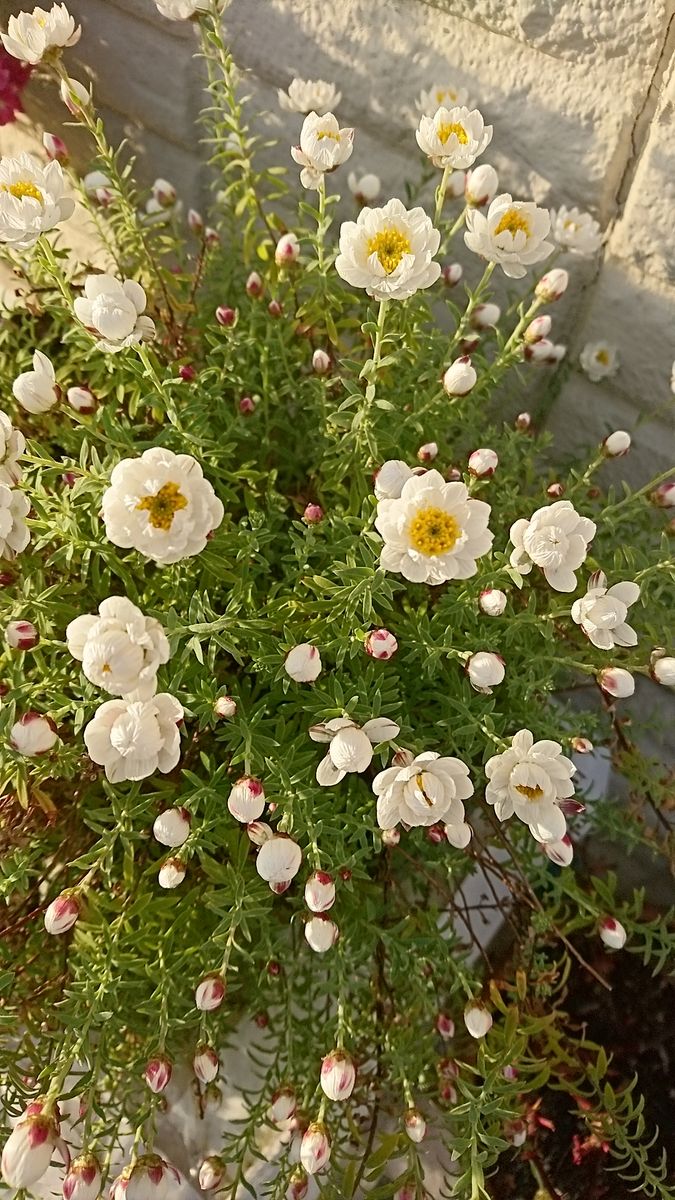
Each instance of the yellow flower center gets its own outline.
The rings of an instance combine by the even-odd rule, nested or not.
[[[188,502],[176,483],[170,482],[161,487],[155,495],[149,495],[140,500],[136,506],[137,510],[147,511],[149,515],[149,522],[153,528],[168,531],[171,527],[175,513],[187,507]]]
[[[392,273],[399,264],[404,254],[410,253],[411,247],[410,242],[406,234],[397,229],[393,228],[381,231],[368,240],[367,249],[369,255],[376,254],[383,268],[388,275]]]
[[[603,349],[597,352],[595,357],[597,362],[605,366],[609,365],[609,356],[607,351]]]
[[[494,231],[495,236],[507,231],[514,236],[518,232],[523,231],[528,238],[531,234],[531,226],[527,216],[520,211],[514,208],[510,208],[505,212]]]
[[[529,802],[534,802],[540,799],[543,795],[543,789],[538,785],[533,786],[523,785],[517,785],[515,790],[525,797]]]
[[[326,138],[339,142],[340,138],[339,132],[335,131],[328,130],[322,131],[324,130],[318,132],[317,136],[317,140],[322,140]]]
[[[457,94],[452,88],[439,89],[436,90],[436,98],[437,102],[440,106],[446,98],[456,102]]]
[[[102,674],[106,674],[111,673],[111,669],[110,664],[106,662],[107,663],[104,663],[101,669]]]
[[[469,139],[465,129],[460,123],[447,123],[439,126],[437,131],[437,135],[441,143],[445,145],[451,135],[455,135],[460,144],[466,145]]]
[[[416,785],[423,798],[429,807],[433,807],[433,802],[426,793],[424,786],[424,776],[422,773],[418,773],[415,778]]]
[[[41,192],[34,183],[25,180],[21,180],[9,185],[3,184],[0,190],[8,193],[18,199],[22,199],[28,197],[37,200],[40,204],[44,205],[44,198]]]
[[[453,549],[462,531],[455,518],[437,507],[429,506],[418,511],[410,523],[408,531],[410,542],[413,548],[424,555],[431,556],[443,554]]]
[[[579,228],[578,223],[573,220],[568,218],[564,222],[563,228],[575,231]]]

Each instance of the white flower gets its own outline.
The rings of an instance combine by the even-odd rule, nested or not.
[[[439,471],[432,470],[411,478],[404,486],[399,500],[379,500],[375,526],[385,542],[380,557],[380,566],[385,570],[401,573],[407,580],[437,585],[451,579],[466,579],[476,573],[476,560],[490,550],[494,538],[488,527],[491,506],[482,501],[470,498],[467,487],[461,482],[446,483]]]
[[[328,113],[339,104],[343,94],[336,89],[334,84],[321,80],[305,80],[295,77],[291,82],[286,92],[278,89],[278,99],[280,108],[285,111],[306,114],[314,113],[322,116]]]
[[[494,617],[501,616],[505,610],[507,602],[507,596],[501,589],[490,588],[482,591],[479,598],[479,605],[482,611],[487,615]]]
[[[156,6],[160,14],[169,19],[175,21],[190,18],[200,11],[204,11],[208,8],[208,4],[207,0],[155,0]]]
[[[170,857],[164,861],[160,867],[158,874],[158,883],[163,889],[172,890],[179,886],[184,880],[186,873],[186,866],[178,857]]]
[[[625,927],[616,919],[612,917],[606,917],[600,922],[599,929],[599,934],[601,939],[605,946],[612,949],[622,949],[626,942],[627,938],[627,933]]]
[[[378,176],[372,173],[367,173],[361,176],[358,175],[354,172],[350,172],[347,179],[349,190],[360,205],[372,204],[379,196],[381,189],[381,182]]]
[[[54,1119],[43,1115],[36,1115],[21,1118],[14,1127],[3,1149],[1,1162],[2,1176],[6,1184],[13,1189],[31,1188],[47,1171],[58,1139],[58,1132]]]
[[[30,503],[24,493],[0,483],[0,558],[12,559],[23,550],[29,544],[30,534],[25,523],[25,518],[30,510]]]
[[[399,499],[404,485],[416,472],[401,460],[388,460],[378,469],[374,482],[374,492],[378,500],[387,499]]]
[[[169,772],[177,765],[180,755],[180,740],[179,725],[183,718],[183,709],[175,697],[167,693],[161,693],[146,701],[131,701],[127,699],[110,700],[101,705],[84,731],[84,740],[90,757],[95,763],[104,766],[107,779],[113,783],[146,778],[158,770],[163,773]]]
[[[394,656],[398,649],[398,642],[394,635],[386,629],[382,628],[372,630],[367,634],[364,643],[365,651],[372,657],[381,661],[388,661]]]
[[[571,778],[576,769],[572,761],[563,755],[561,744],[550,740],[535,741],[531,732],[525,729],[515,733],[510,749],[489,759],[485,767],[488,782],[485,795],[487,802],[492,805],[499,820],[503,821],[514,815],[528,825],[535,839],[540,842],[560,841],[566,833],[566,820],[559,803],[575,794]]]
[[[490,652],[479,652],[471,654],[466,664],[466,670],[471,684],[475,690],[488,694],[492,694],[492,688],[503,682],[505,675],[505,669],[504,660],[497,654]]]
[[[579,359],[580,364],[583,370],[592,382],[598,382],[604,378],[612,376],[617,372],[619,364],[619,357],[616,347],[604,341],[586,343],[581,352]]]
[[[464,1012],[464,1021],[468,1032],[474,1039],[479,1039],[485,1036],[489,1031],[493,1023],[493,1019],[490,1013],[484,1004],[480,1001],[471,1001],[466,1006]]]
[[[386,718],[373,718],[361,727],[348,718],[336,718],[312,727],[309,732],[313,741],[330,743],[328,752],[317,768],[316,779],[321,786],[331,786],[340,782],[347,773],[360,773],[366,770],[372,761],[374,746],[398,737],[400,728],[396,723]]]
[[[184,844],[189,836],[191,825],[191,817],[188,811],[182,806],[177,806],[166,809],[157,816],[153,824],[153,835],[156,841],[162,845],[172,848],[176,848]]]
[[[653,679],[663,686],[675,687],[675,657],[663,655],[659,653],[652,656],[651,667],[651,674]]]
[[[472,207],[466,214],[467,231],[463,237],[468,248],[490,262],[498,263],[509,278],[522,278],[526,273],[527,267],[542,260],[552,252],[553,244],[545,240],[550,230],[550,213],[531,202],[513,201],[510,194],[505,193],[498,196],[492,201],[486,215]]]
[[[600,686],[607,694],[615,698],[627,698],[634,694],[635,688],[635,681],[630,672],[623,668],[617,667],[604,667],[597,674],[597,679]]]
[[[477,373],[472,364],[469,356],[465,355],[456,360],[448,367],[443,376],[442,384],[447,395],[451,397],[467,395],[473,388],[477,380]]]
[[[170,656],[169,644],[161,624],[156,619],[147,617],[127,597],[109,597],[99,604],[99,615],[88,614],[75,618],[66,628],[66,639],[69,652],[82,663],[83,673],[90,681],[113,695],[126,697],[133,693],[133,699],[148,700],[156,691],[158,666],[167,662]]]
[[[606,436],[602,443],[602,449],[604,454],[608,457],[620,457],[626,455],[630,449],[632,441],[631,436],[627,431],[621,430],[617,430]]]
[[[558,210],[552,209],[550,213],[551,221],[551,233],[556,243],[563,248],[585,257],[593,255],[600,249],[603,239],[599,224],[589,213],[583,212],[576,207],[570,208],[562,205]]]
[[[286,672],[294,681],[304,683],[315,681],[323,668],[318,648],[307,643],[302,643],[292,648],[285,658],[284,667]]]
[[[419,112],[431,117],[440,106],[452,107],[465,105],[468,100],[468,93],[467,89],[456,84],[435,84],[426,90],[422,90],[416,102],[416,106]]]
[[[521,518],[511,526],[510,535],[514,548],[510,556],[510,563],[522,574],[530,573],[533,564],[541,568],[549,585],[557,591],[570,592],[575,590],[577,583],[574,572],[581,566],[587,556],[588,546],[596,532],[596,525],[589,519],[579,515],[569,500],[559,500],[551,505],[538,509],[529,520]]]
[[[61,389],[56,385],[54,368],[49,358],[39,350],[35,350],[33,357],[33,370],[21,373],[13,380],[12,391],[19,404],[27,411],[33,414],[41,414],[52,408],[61,397]]]
[[[494,167],[489,164],[482,164],[467,173],[465,183],[465,197],[468,204],[477,207],[481,207],[491,202],[497,193],[499,182],[498,175]]]
[[[492,138],[493,126],[485,126],[482,115],[477,109],[471,110],[463,106],[450,107],[440,106],[433,116],[422,115],[415,137],[420,148],[431,160],[434,166],[441,168],[467,169],[471,167],[477,157],[483,153]]]
[[[256,868],[262,879],[269,883],[289,883],[299,871],[302,860],[302,853],[298,844],[289,837],[281,834],[273,834],[260,847],[256,861]]]
[[[313,1175],[323,1170],[330,1158],[331,1152],[331,1142],[325,1126],[319,1122],[311,1123],[302,1136],[300,1148],[300,1161],[308,1175]]]
[[[0,243],[6,243],[13,250],[25,250],[34,246],[41,234],[52,229],[72,215],[75,205],[72,199],[64,195],[65,183],[61,165],[56,161],[51,161],[45,166],[36,158],[26,153],[20,153],[16,158],[4,157],[0,160]]]
[[[379,773],[373,781],[373,790],[377,798],[377,819],[379,827],[385,830],[395,828],[400,822],[412,827],[433,825],[439,821],[444,822],[453,829],[459,830],[466,825],[463,801],[472,796],[474,791],[467,767],[461,760],[453,757],[442,757],[436,752],[425,752],[415,757],[408,765],[389,767]]]
[[[630,625],[626,624],[627,609],[639,599],[640,586],[632,582],[620,582],[607,589],[607,579],[602,571],[598,571],[589,579],[586,595],[573,603],[571,610],[572,619],[580,626],[593,645],[603,650],[611,650],[616,646],[625,647],[637,645],[637,635]]]
[[[323,1058],[320,1075],[320,1086],[325,1095],[332,1101],[343,1101],[351,1096],[354,1088],[356,1077],[356,1070],[352,1058],[342,1050],[336,1049]]]
[[[337,941],[339,934],[338,926],[328,917],[322,914],[317,914],[306,923],[304,929],[304,935],[309,946],[316,953],[326,953]]]
[[[140,284],[133,280],[121,281],[108,274],[87,275],[84,286],[84,295],[75,299],[74,304],[75,315],[92,334],[98,337],[97,348],[113,353],[146,340],[152,340],[155,335],[155,324],[150,317],[143,315],[146,305],[146,295]]]
[[[54,745],[58,739],[55,723],[51,718],[31,710],[22,714],[12,727],[10,731],[10,743],[14,750],[25,756],[32,757],[47,753]]]
[[[0,482],[10,488],[22,479],[22,469],[18,464],[18,460],[25,450],[26,443],[24,436],[19,430],[15,429],[9,417],[4,411],[0,410]]]
[[[328,873],[321,871],[315,871],[307,880],[304,891],[305,902],[312,913],[322,913],[331,908],[335,901],[336,893],[335,884],[332,877]]]
[[[363,207],[356,222],[344,222],[340,229],[339,252],[334,265],[338,273],[348,284],[366,289],[367,294],[377,299],[407,299],[418,290],[430,287],[440,276],[441,266],[432,260],[440,245],[440,235],[423,209],[419,206],[408,211],[399,199],[392,199],[382,208]]]
[[[58,896],[48,905],[44,915],[44,925],[46,932],[51,935],[58,936],[70,930],[76,922],[80,914],[80,904],[75,894],[65,892]]]
[[[122,460],[112,471],[110,486],[103,496],[102,507],[107,536],[116,546],[132,548],[163,566],[200,553],[204,548],[211,532],[220,525],[225,512],[210,483],[204,479],[200,465],[191,456],[156,447],[146,451],[138,458]]]
[[[325,173],[332,171],[347,160],[352,154],[354,132],[353,128],[340,128],[337,119],[331,111],[322,116],[313,111],[305,117],[300,135],[300,145],[291,147],[291,157],[303,168],[299,177],[302,186],[309,190],[317,190]]]
[[[36,6],[32,13],[22,12],[16,16],[9,16],[7,32],[0,35],[6,51],[13,57],[26,64],[35,65],[41,62],[50,51],[72,46],[80,39],[81,27],[75,25],[75,21],[68,11],[64,3],[54,3],[49,11]]]
[[[263,785],[259,779],[248,776],[244,776],[235,783],[230,792],[227,803],[228,809],[235,819],[245,824],[256,821],[262,815],[265,805],[265,794]]]

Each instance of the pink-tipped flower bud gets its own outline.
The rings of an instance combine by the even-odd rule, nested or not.
[[[25,651],[34,648],[39,642],[39,634],[36,628],[31,622],[23,620],[9,622],[5,630],[5,639],[9,647],[16,650]]]
[[[482,612],[489,616],[494,617],[500,616],[504,613],[507,603],[507,596],[502,590],[495,588],[489,588],[481,591],[479,598],[479,605]]]
[[[52,161],[56,161],[63,165],[68,164],[70,156],[68,148],[65,142],[59,136],[48,132],[43,132],[42,142],[48,158]]]
[[[256,402],[254,398],[250,396],[243,396],[239,402],[239,410],[242,415],[251,415],[255,410],[256,406]]]
[[[271,317],[278,318],[283,315],[283,305],[276,299],[272,299],[268,304],[268,312]]]
[[[488,1033],[493,1023],[493,1018],[485,1005],[480,1001],[471,1001],[466,1006],[464,1012],[464,1020],[467,1030],[471,1036],[476,1039],[481,1039]]]
[[[212,1083],[217,1077],[219,1069],[219,1058],[215,1050],[209,1045],[205,1043],[201,1043],[197,1048],[193,1057],[193,1070],[195,1075],[200,1082],[205,1085]]]
[[[292,648],[285,657],[284,666],[287,675],[296,682],[303,683],[315,682],[322,670],[322,664],[319,650],[314,646],[308,643],[302,643]]]
[[[55,1119],[46,1115],[24,1115],[14,1127],[3,1149],[1,1162],[2,1176],[8,1187],[15,1189],[30,1188],[44,1175],[49,1166],[58,1137],[58,1129]]]
[[[60,935],[70,930],[76,922],[80,914],[80,903],[76,895],[72,892],[63,892],[48,905],[44,915],[44,926],[47,932],[52,935]]]
[[[149,1088],[154,1094],[158,1094],[164,1091],[170,1082],[172,1074],[172,1064],[169,1059],[161,1055],[159,1055],[149,1060],[145,1068],[143,1075],[146,1083]]]
[[[331,1153],[331,1144],[326,1127],[322,1122],[313,1122],[308,1127],[302,1137],[300,1148],[300,1161],[307,1174],[312,1175],[316,1174],[323,1170],[329,1161]]]
[[[494,474],[499,462],[498,456],[495,451],[489,448],[479,448],[472,452],[468,459],[468,466],[469,472],[477,478],[489,478]]]
[[[394,1196],[394,1200],[418,1200],[418,1195],[417,1186],[413,1183],[406,1184],[396,1191]]]
[[[313,913],[322,913],[331,908],[335,901],[336,895],[335,884],[332,877],[327,873],[322,871],[315,871],[308,879],[305,885],[304,895],[307,906]]]
[[[675,507],[675,482],[664,482],[651,492],[649,496],[650,500],[656,507],[667,508]]]
[[[552,318],[547,314],[543,314],[534,318],[527,326],[523,334],[523,341],[527,344],[533,344],[548,337],[552,327]]]
[[[250,840],[255,846],[260,847],[273,836],[273,831],[270,825],[260,820],[256,820],[247,825],[247,833]]]
[[[425,828],[425,835],[428,841],[434,845],[441,845],[445,840],[445,834],[443,825],[439,822]]]
[[[524,343],[523,352],[525,360],[536,365],[551,365],[554,348],[554,344],[548,339],[544,337],[531,343]]]
[[[502,1069],[502,1074],[505,1079],[510,1082],[513,1082],[519,1078],[519,1073],[517,1068],[511,1064],[507,1064]]]
[[[443,1012],[439,1012],[436,1019],[436,1027],[437,1031],[444,1040],[448,1040],[454,1037],[455,1031],[455,1024],[451,1017]]]
[[[282,236],[277,243],[275,250],[275,262],[277,266],[281,267],[289,265],[297,262],[300,256],[300,247],[298,239],[294,233],[290,232]]]
[[[241,778],[235,783],[230,792],[227,803],[228,810],[235,819],[247,825],[256,820],[262,815],[265,805],[265,795],[264,788],[260,780],[249,775]]]
[[[409,1139],[415,1143],[420,1143],[425,1137],[427,1127],[425,1119],[419,1111],[413,1107],[407,1110],[404,1119],[405,1131]]]
[[[185,382],[193,382],[197,377],[197,371],[195,367],[190,364],[183,364],[178,369],[178,375],[181,380]]]
[[[171,208],[176,203],[177,197],[176,189],[173,184],[163,178],[157,178],[153,184],[151,191],[154,201],[162,208]]]
[[[535,289],[535,295],[546,303],[557,301],[566,291],[569,281],[569,275],[567,271],[561,268],[554,268],[545,274],[537,283]]]
[[[625,455],[629,452],[631,445],[631,437],[629,433],[623,430],[617,430],[607,436],[602,443],[602,450],[606,457],[621,457]]]
[[[667,687],[675,687],[675,658],[664,654],[662,650],[658,649],[652,653],[650,661],[650,673],[655,682]]]
[[[181,1190],[182,1179],[177,1169],[171,1164],[156,1154],[145,1154],[135,1159],[133,1163],[123,1169],[120,1175],[114,1180],[109,1193],[110,1200],[151,1200],[155,1197],[159,1198],[174,1195]]]
[[[275,1091],[271,1099],[270,1106],[268,1111],[270,1120],[276,1124],[281,1124],[289,1120],[295,1115],[297,1108],[297,1099],[295,1091],[290,1086],[283,1086]]]
[[[31,757],[42,755],[51,750],[58,739],[55,723],[52,718],[31,710],[20,716],[10,730],[10,743],[13,749],[24,756]]]
[[[561,482],[557,481],[547,486],[546,492],[549,497],[553,499],[560,499],[565,493],[565,486]]]
[[[472,686],[476,690],[490,695],[493,687],[499,685],[505,679],[505,668],[504,659],[496,653],[483,651],[475,653],[468,658],[465,668]]]
[[[68,403],[73,409],[83,415],[90,415],[96,410],[97,404],[97,399],[93,392],[86,386],[73,386],[68,389],[66,394]]]
[[[531,426],[531,415],[527,412],[522,412],[516,417],[515,424],[515,428],[520,431],[528,431]]]
[[[219,718],[228,719],[233,719],[237,712],[237,702],[231,697],[226,695],[218,698],[214,704],[214,712]]]
[[[451,263],[446,265],[442,268],[441,275],[441,280],[445,287],[449,288],[453,288],[461,281],[463,274],[463,269],[460,263]]]
[[[479,331],[474,331],[473,333],[469,333],[461,340],[459,348],[460,352],[460,356],[469,356],[479,347],[481,339]]]
[[[212,249],[220,245],[221,238],[219,232],[212,227],[209,226],[204,229],[204,241],[207,248]]]
[[[195,1006],[200,1011],[213,1011],[220,1007],[224,999],[226,991],[225,984],[220,974],[214,972],[204,977],[197,986],[195,993]]]
[[[381,831],[381,838],[383,846],[390,848],[396,847],[400,842],[401,834],[398,828]]]
[[[623,948],[627,939],[627,933],[625,927],[616,918],[610,917],[604,917],[599,924],[599,935],[604,945],[611,949],[618,950]]]
[[[458,199],[464,195],[465,187],[465,171],[458,169],[451,172],[446,182],[445,196],[449,199]]]
[[[316,914],[305,924],[304,932],[307,943],[315,953],[325,953],[334,946],[339,936],[338,926],[329,918],[321,914]]]
[[[303,514],[303,519],[306,523],[311,525],[318,524],[324,519],[324,511],[320,505],[313,503],[308,503],[305,508]]]
[[[324,349],[318,348],[314,350],[312,357],[312,368],[315,374],[322,376],[329,373],[332,364],[330,355]]]
[[[262,295],[264,288],[263,280],[258,272],[252,271],[249,275],[246,282],[246,291],[249,296],[253,298],[258,298]]]
[[[418,449],[416,457],[420,463],[428,463],[434,461],[438,454],[438,446],[436,442],[430,442],[422,445]]]
[[[543,848],[546,855],[552,862],[561,867],[566,867],[570,865],[573,859],[573,844],[569,835],[565,834],[562,839],[544,843]]]
[[[82,114],[91,108],[91,96],[89,91],[81,82],[71,77],[62,80],[60,87],[60,97],[70,113],[77,119],[81,118]]]
[[[178,806],[166,810],[158,815],[153,824],[153,836],[160,844],[172,848],[183,845],[189,836],[191,824],[191,817],[189,813],[184,807]]]
[[[73,1160],[64,1179],[62,1190],[63,1200],[97,1200],[101,1190],[101,1171],[99,1163],[95,1156],[90,1153],[83,1153]]]
[[[204,229],[204,222],[202,216],[199,211],[193,208],[189,208],[187,215],[187,221],[188,229],[195,235],[200,236]]]
[[[288,1200],[304,1200],[307,1195],[309,1184],[308,1178],[305,1172],[299,1167],[291,1177],[286,1195]]]
[[[298,872],[302,861],[302,852],[298,844],[286,834],[274,834],[264,842],[259,851],[256,861],[256,869],[261,878],[272,884],[289,884]]]
[[[468,356],[463,356],[453,362],[443,375],[443,387],[447,395],[453,397],[466,395],[474,388],[477,378],[477,374]]]
[[[635,690],[635,680],[628,670],[618,667],[604,667],[597,673],[597,680],[603,691],[611,697],[623,699],[632,696]]]
[[[166,859],[159,869],[158,876],[159,885],[166,890],[172,890],[178,887],[184,880],[186,873],[186,867],[182,860],[176,857],[171,857]]]
[[[483,330],[495,327],[497,325],[501,315],[501,309],[496,303],[484,303],[476,306],[470,318],[470,323],[473,328],[479,330]]]
[[[223,327],[227,328],[232,327],[236,324],[237,318],[237,310],[229,306],[221,305],[216,308],[215,313],[216,321]]]
[[[398,649],[398,642],[394,635],[386,629],[382,628],[369,631],[365,639],[364,646],[367,654],[376,659],[382,661],[388,661],[395,655]]]
[[[340,1049],[336,1049],[323,1058],[320,1076],[320,1085],[325,1095],[331,1100],[336,1102],[348,1099],[353,1091],[356,1079],[356,1070],[352,1058]]]
[[[499,185],[498,173],[491,165],[484,163],[467,172],[465,183],[465,197],[467,204],[473,207],[482,207],[489,203],[496,195]]]
[[[593,752],[593,743],[588,738],[581,736],[576,736],[571,739],[571,747],[574,752],[583,754]]]
[[[199,1187],[203,1191],[209,1191],[218,1189],[222,1184],[226,1176],[226,1167],[224,1161],[219,1156],[213,1155],[203,1159],[199,1167],[198,1178]]]

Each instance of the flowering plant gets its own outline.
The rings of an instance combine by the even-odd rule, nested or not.
[[[626,431],[612,431],[588,462],[561,471],[521,404],[539,364],[556,365],[565,350],[549,341],[551,307],[569,283],[553,252],[597,250],[597,224],[584,214],[511,199],[488,164],[474,165],[494,133],[461,91],[433,88],[421,98],[417,143],[429,160],[418,195],[377,206],[379,180],[352,172],[349,186],[360,210],[335,233],[339,179],[359,140],[331,111],[341,100],[333,84],[295,80],[281,102],[298,116],[299,195],[280,165],[262,169],[241,105],[217,1],[157,0],[164,17],[193,21],[210,76],[203,122],[217,192],[209,225],[162,179],[143,197],[119,151],[110,148],[90,90],[67,74],[63,57],[80,35],[64,4],[11,18],[3,43],[11,56],[55,77],[63,102],[92,138],[92,172],[67,176],[63,141],[45,134],[45,154],[0,161],[0,240],[19,281],[20,298],[0,329],[0,368],[10,411],[0,414],[0,544],[5,632],[1,709],[3,956],[4,1181],[11,1189],[40,1189],[51,1160],[62,1160],[63,1196],[93,1199],[108,1181],[113,1199],[175,1196],[182,1172],[221,1196],[430,1197],[489,1197],[489,1176],[501,1155],[518,1145],[548,1195],[534,1114],[548,1081],[578,1100],[590,1138],[651,1195],[672,1196],[631,1083],[609,1075],[607,1054],[564,1016],[570,966],[603,980],[578,943],[583,935],[663,969],[675,951],[673,916],[644,917],[641,895],[626,896],[613,876],[590,877],[582,843],[594,835],[674,860],[665,785],[629,738],[620,704],[643,675],[672,688],[675,662],[665,651],[666,590],[675,565],[653,507],[673,507],[667,475],[617,495],[617,462],[631,445]],[[593,748],[588,735],[608,747],[634,787],[628,807],[579,793],[579,757]],[[73,260],[60,243],[74,189],[99,228],[98,270]],[[210,1145],[177,1163],[165,1121],[183,1103],[209,1124]],[[234,1120],[219,1107],[221,1060],[240,1038],[249,1042],[247,1075],[221,1081],[241,1102]],[[467,248],[485,261],[481,277],[458,298],[461,268],[448,257],[462,229]],[[485,940],[482,921],[498,913],[513,936],[506,957]],[[495,272],[524,283],[498,307],[492,292]]]

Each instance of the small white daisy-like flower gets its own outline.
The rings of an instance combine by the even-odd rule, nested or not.
[[[540,567],[549,585],[557,591],[568,592],[574,591],[577,585],[575,572],[586,559],[589,544],[597,531],[594,522],[578,514],[569,500],[559,500],[551,505],[538,509],[529,520],[521,518],[510,527],[510,538],[514,548],[510,556],[510,563],[521,574],[528,574],[534,565]]]
[[[375,526],[384,540],[379,565],[385,570],[401,573],[409,581],[436,585],[451,579],[466,579],[476,573],[476,560],[489,551],[493,540],[493,535],[488,528],[490,505],[470,497],[467,487],[461,482],[446,482],[438,471],[431,470],[407,480],[398,500],[379,500]]]
[[[73,199],[64,195],[65,183],[62,168],[56,160],[44,165],[29,153],[22,153],[15,157],[4,157],[0,159],[0,243],[5,243],[13,250],[24,250],[33,247],[42,234],[54,228],[73,214],[75,205]]]
[[[15,429],[9,417],[4,411],[0,410],[0,482],[8,487],[12,487],[22,479],[22,470],[18,463],[19,459],[24,452],[26,444],[24,436],[19,430]]]
[[[360,773],[366,770],[372,761],[374,746],[398,737],[401,728],[394,722],[382,717],[369,720],[361,727],[349,718],[336,718],[312,727],[309,732],[313,741],[330,743],[327,753],[317,768],[316,779],[321,786],[331,786],[340,782],[347,773]]]
[[[415,757],[409,765],[388,767],[377,775],[373,781],[373,790],[377,798],[377,819],[379,827],[385,830],[394,828],[401,822],[409,826],[430,826],[441,820],[457,835],[470,837],[470,830],[466,825],[463,801],[472,796],[474,789],[469,776],[468,767],[459,759],[452,757],[441,757],[437,752],[425,752]]]
[[[579,359],[580,365],[591,382],[598,382],[603,379],[612,376],[617,372],[619,365],[619,357],[616,347],[604,341],[586,343],[581,352]]]
[[[66,638],[69,652],[82,663],[82,671],[90,681],[114,695],[144,699],[150,698],[156,692],[158,667],[168,661],[170,654],[169,644],[161,624],[156,619],[147,617],[128,598],[115,596],[103,600],[99,606],[99,615],[88,614],[77,617],[67,625]]]
[[[478,109],[470,110],[465,106],[450,107],[440,106],[432,116],[422,115],[416,134],[416,139],[420,148],[431,160],[434,166],[441,168],[451,167],[457,170],[467,170],[485,150],[492,139],[493,127],[485,125],[482,116]]]
[[[76,44],[81,34],[81,27],[75,25],[75,21],[68,11],[65,3],[54,3],[49,11],[36,6],[32,13],[24,12],[9,17],[7,32],[0,35],[4,47],[8,54],[22,62],[33,66],[39,63],[50,53]]]
[[[12,559],[26,548],[30,540],[30,535],[25,522],[25,518],[30,510],[30,502],[23,492],[0,483],[0,559]]]
[[[84,286],[84,295],[75,299],[74,304],[75,315],[90,332],[98,338],[97,348],[113,353],[146,340],[152,340],[155,335],[155,324],[151,318],[143,314],[146,306],[146,296],[143,288],[134,280],[121,281],[107,273],[87,276]]]
[[[576,769],[572,761],[563,755],[561,744],[550,740],[535,741],[532,733],[525,729],[515,734],[509,749],[489,759],[485,767],[488,782],[484,796],[501,822],[515,815],[528,825],[535,839],[542,843],[559,841],[566,835],[566,820],[559,803],[575,794],[572,779]]]
[[[107,536],[115,545],[125,548],[133,548],[161,565],[166,565],[197,554],[203,550],[212,531],[220,525],[225,512],[210,483],[204,479],[200,465],[191,456],[156,447],[144,452],[139,458],[122,460],[112,471],[109,489],[103,494],[102,507]]]
[[[321,80],[305,80],[295,77],[291,82],[287,90],[278,89],[278,99],[280,108],[285,111],[298,113],[306,115],[312,112],[320,116],[324,116],[339,104],[342,96],[341,92],[337,90],[334,84]]]
[[[445,84],[434,84],[428,89],[423,89],[416,102],[416,106],[419,112],[432,117],[439,107],[443,106],[450,108],[467,105],[468,101],[468,93],[467,89],[455,83],[447,83]]]
[[[340,229],[339,252],[335,265],[338,274],[350,285],[366,289],[367,294],[378,299],[407,299],[418,290],[430,287],[440,276],[441,266],[432,260],[440,246],[440,235],[423,209],[419,206],[408,211],[399,199],[392,199],[382,208],[364,207],[355,222],[344,222]]]
[[[84,740],[91,760],[104,767],[107,779],[113,783],[146,778],[158,770],[163,773],[169,772],[177,765],[180,755],[180,739],[179,726],[183,718],[183,708],[176,698],[168,693],[160,693],[145,701],[132,701],[128,699],[110,700],[101,705],[84,731]]]
[[[467,231],[463,237],[468,248],[490,262],[498,263],[509,278],[520,278],[524,276],[529,266],[546,258],[553,250],[553,244],[546,240],[550,230],[550,216],[547,210],[540,208],[532,202],[514,201],[509,193],[505,193],[496,197],[490,204],[486,214],[475,208],[470,208],[466,216]]]
[[[586,595],[573,603],[571,610],[572,618],[582,629],[593,645],[604,650],[612,650],[615,646],[627,647],[637,645],[637,635],[634,630],[626,621],[628,608],[639,599],[640,589],[638,584],[628,581],[618,583],[608,588],[605,573],[597,570],[589,580]]]
[[[36,350],[33,355],[33,369],[22,373],[16,377],[12,385],[12,392],[19,404],[28,412],[34,414],[42,414],[52,408],[60,399],[61,391],[56,383],[54,368],[49,358],[42,351]]]
[[[310,112],[304,120],[300,135],[300,145],[291,147],[291,155],[295,162],[302,167],[300,178],[301,185],[308,190],[317,190],[325,173],[330,172],[349,159],[353,149],[354,129],[349,127],[340,128],[337,119],[331,111],[320,117],[316,112]]]
[[[581,211],[577,207],[569,208],[562,206],[558,210],[552,209],[550,213],[551,219],[551,233],[556,243],[561,247],[584,257],[591,256],[599,250],[602,244],[602,232],[599,224],[589,213]]]

